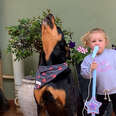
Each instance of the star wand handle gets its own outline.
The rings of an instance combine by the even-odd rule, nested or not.
[[[96,70],[93,71],[93,75],[92,88],[92,97],[96,97]]]

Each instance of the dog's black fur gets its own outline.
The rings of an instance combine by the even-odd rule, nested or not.
[[[46,87],[47,88],[52,87],[54,90],[63,90],[65,93],[66,94],[65,105],[63,106],[60,100],[54,98],[53,92],[52,94],[48,89],[43,90],[45,91],[43,92],[42,92],[41,99],[40,97],[39,101],[43,101],[38,103],[37,93],[36,95],[35,93],[35,98],[37,102],[38,114],[38,116],[47,116],[46,113],[41,113],[44,112],[46,109],[49,116],[82,116],[82,110],[83,104],[81,96],[80,96],[78,84],[74,78],[70,69],[71,68],[68,68],[56,77],[53,81],[48,83],[49,84],[45,85]],[[65,48],[67,48],[67,45],[64,39],[63,33],[59,27],[55,28],[57,29],[58,34],[61,34],[61,38],[62,37],[60,41],[58,41],[49,57],[49,58],[47,61],[46,59],[44,50],[42,51],[40,59],[40,64],[38,65],[43,65],[45,66],[59,64],[66,62],[67,57],[68,59],[69,51]],[[54,15],[50,14],[44,19],[44,24],[50,27],[51,31],[54,27],[54,24],[53,26],[51,19],[52,21],[53,16]],[[39,90],[40,92],[42,88],[38,89],[38,94],[40,94],[41,94],[41,92],[39,93]],[[60,91],[59,92],[60,95]]]

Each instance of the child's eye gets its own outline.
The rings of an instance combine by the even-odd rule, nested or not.
[[[103,40],[98,40],[101,42]]]
[[[95,40],[91,42],[93,43],[97,42],[95,41]]]

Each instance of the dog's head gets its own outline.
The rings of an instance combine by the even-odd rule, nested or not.
[[[42,23],[42,41],[43,49],[45,53],[45,59],[48,61],[51,54],[53,50],[58,42],[59,41],[62,39],[62,35],[58,33],[58,31],[55,23],[55,19],[53,15],[51,14],[50,14],[46,16]]]
[[[43,50],[45,54],[45,60],[48,61],[50,60],[50,57],[53,52],[56,58],[61,57],[61,54],[63,54],[62,57],[66,57],[67,54],[66,43],[63,37],[63,33],[60,28],[56,26],[55,22],[55,18],[54,17],[52,14],[48,14],[45,18],[42,23],[42,40]]]

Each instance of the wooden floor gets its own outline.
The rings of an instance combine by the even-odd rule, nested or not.
[[[23,116],[23,114],[18,110],[20,109],[16,107],[13,100],[11,101],[9,101],[10,107],[8,111],[4,112],[0,112],[0,116]]]

